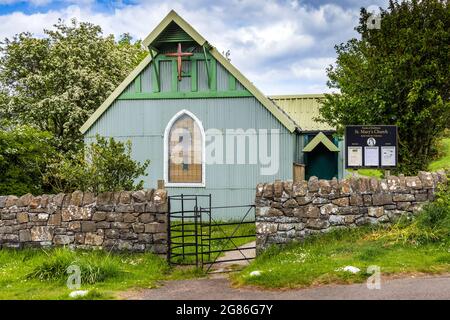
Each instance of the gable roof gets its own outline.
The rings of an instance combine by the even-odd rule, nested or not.
[[[171,23],[175,23],[190,37],[201,46],[204,46],[209,49],[209,53],[231,74],[276,118],[291,132],[295,131],[298,126],[293,119],[260,91],[236,68],[222,54],[218,52],[216,48],[212,46],[188,23],[183,19],[173,10],[172,10],[143,41],[144,45],[154,52],[152,45],[158,41],[158,37],[162,34]],[[101,116],[112,104],[134,79],[151,61],[150,54],[133,70],[81,127],[80,130],[83,135]]]
[[[322,132],[320,132],[303,148],[302,152],[311,152],[320,143],[321,143],[330,151],[335,152],[339,152],[339,148]]]
[[[321,99],[324,99],[324,94],[304,94],[302,95],[283,95],[269,96],[278,106],[293,118],[294,121],[300,126],[303,131],[335,131],[336,128],[325,123],[317,121],[316,118],[319,117],[319,108],[321,103]]]

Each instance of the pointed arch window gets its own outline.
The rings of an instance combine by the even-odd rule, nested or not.
[[[196,116],[187,110],[182,110],[175,115],[169,122],[166,128],[164,136],[164,176],[166,185],[170,186],[202,187],[205,186],[205,136],[202,124]]]

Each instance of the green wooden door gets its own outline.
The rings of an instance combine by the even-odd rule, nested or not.
[[[338,169],[337,165],[338,159],[338,153],[329,151],[321,142],[314,150],[305,154],[306,162],[306,166],[305,171],[306,179],[308,179],[312,176],[316,176],[320,179],[331,179],[338,176]]]

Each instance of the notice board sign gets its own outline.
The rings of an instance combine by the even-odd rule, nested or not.
[[[352,125],[345,128],[345,150],[346,168],[393,168],[397,166],[398,158],[398,135],[397,126],[385,125],[378,125],[362,126]]]

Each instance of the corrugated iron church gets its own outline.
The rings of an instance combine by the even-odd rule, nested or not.
[[[150,54],[141,62],[94,113],[81,128],[87,144],[98,134],[124,141],[131,140],[133,148],[133,157],[142,162],[150,158],[149,174],[145,182],[146,187],[156,187],[158,182],[163,180],[170,194],[212,194],[213,205],[248,204],[253,202],[256,183],[278,180],[290,180],[307,179],[314,175],[322,178],[343,177],[342,142],[333,136],[335,129],[316,121],[321,95],[266,96],[261,92],[215,48],[175,12],[171,11],[148,36],[143,42]],[[235,140],[242,138],[248,149],[242,157],[233,145],[229,146],[229,132],[233,132]],[[212,154],[209,145],[222,134],[223,151],[216,147]],[[269,155],[276,160],[275,170],[264,170],[268,165],[267,158],[260,155]],[[279,144],[266,143],[270,140],[277,140]],[[259,156],[256,162],[254,152]],[[213,156],[215,161],[208,161]]]

